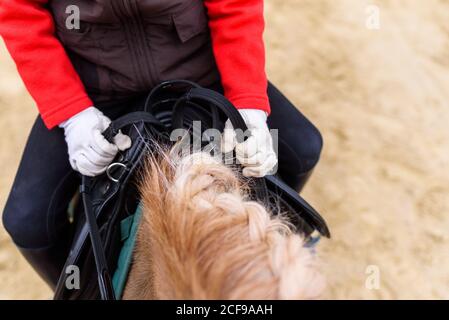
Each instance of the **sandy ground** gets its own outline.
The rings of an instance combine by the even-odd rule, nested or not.
[[[266,0],[267,24],[268,72],[271,80],[279,86],[322,131],[325,141],[322,160],[304,194],[327,218],[333,233],[333,240],[321,242],[319,249],[329,284],[326,298],[382,299],[449,298],[449,169],[449,23],[449,2],[441,0],[403,0],[377,1],[380,11],[380,30],[370,30],[366,26],[368,0]],[[8,55],[2,45],[0,49],[0,126],[5,129],[0,137],[0,207],[2,207],[13,178],[28,132],[36,113],[33,104],[16,73]],[[50,298],[50,293],[15,250],[5,232],[0,229],[0,299],[35,298]],[[375,275],[379,275],[379,288],[371,285]]]

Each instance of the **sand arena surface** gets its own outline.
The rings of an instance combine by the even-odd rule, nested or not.
[[[379,30],[370,30],[365,27],[367,0],[266,0],[268,76],[322,131],[325,141],[322,159],[303,195],[327,218],[333,234],[333,241],[322,241],[319,248],[329,285],[326,298],[384,299],[435,298],[449,298],[449,26],[449,2],[441,0],[379,0],[381,24]],[[4,129],[0,138],[0,159],[2,166],[0,180],[0,208],[4,205],[28,133],[36,114],[34,105],[23,86],[2,43],[0,49],[0,126]],[[5,231],[0,229],[0,299],[49,298],[51,294],[13,247]],[[380,273],[380,286],[377,291],[366,288],[367,271],[378,269]]]

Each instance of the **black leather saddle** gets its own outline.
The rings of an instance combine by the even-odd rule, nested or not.
[[[174,129],[184,128],[193,134],[193,121],[201,121],[201,132],[211,128],[222,130],[225,122],[229,117],[235,129],[247,130],[246,124],[235,107],[221,94],[185,80],[175,80],[161,83],[150,92],[146,101],[144,110],[128,114],[113,121],[103,135],[110,141],[121,130],[132,138],[133,143],[129,149],[119,154],[104,174],[93,178],[83,177],[80,191],[83,201],[83,206],[79,206],[75,218],[73,243],[55,292],[54,299],[115,299],[109,271],[115,270],[120,249],[120,221],[134,213],[139,203],[138,191],[135,183],[141,175],[140,169],[148,152],[157,152],[157,145],[173,146],[174,142],[170,140],[170,133]],[[324,220],[316,210],[276,175],[259,178],[248,178],[253,198],[263,203],[275,212],[287,213],[293,224],[307,239],[316,231],[323,236],[330,237],[330,232]],[[64,271],[69,264],[78,266],[81,274],[79,290],[67,290],[66,283],[68,276]]]

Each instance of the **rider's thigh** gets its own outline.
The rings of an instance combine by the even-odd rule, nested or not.
[[[64,235],[68,226],[67,207],[79,183],[79,179],[77,175],[72,169],[69,163],[67,149],[62,128],[48,130],[39,116],[33,126],[24,150],[21,161],[6,204],[3,213],[3,223],[5,228],[9,233],[16,244],[24,248],[40,248],[52,245]]]

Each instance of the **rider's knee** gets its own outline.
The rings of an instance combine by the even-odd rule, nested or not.
[[[309,140],[310,138],[310,154],[311,158],[310,163],[311,169],[316,166],[320,158],[323,147],[323,138],[321,133],[314,125],[313,128]]]
[[[312,170],[317,164],[320,158],[323,147],[323,138],[319,130],[311,123],[309,123],[306,129],[302,127],[303,131],[303,135],[301,139],[297,139],[293,147],[298,156],[301,161],[301,168],[304,173]]]
[[[2,218],[3,225],[5,229],[9,234],[16,245],[25,248],[36,248],[43,247],[48,245],[47,228],[47,219],[43,219],[42,215],[37,215],[34,207],[33,211],[33,206],[27,205],[27,199],[22,199],[12,192],[3,211]]]

